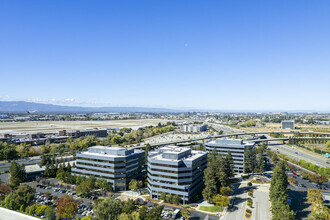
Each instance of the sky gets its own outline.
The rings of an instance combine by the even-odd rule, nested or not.
[[[1,0],[0,8],[0,101],[17,100],[66,105],[95,106],[118,106],[163,107],[177,109],[243,110],[264,111],[330,111],[330,1],[326,0],[278,0],[274,1],[234,0],[201,1],[191,0],[155,0],[145,1],[109,0],[105,1],[65,0],[48,1],[40,0],[29,1]]]

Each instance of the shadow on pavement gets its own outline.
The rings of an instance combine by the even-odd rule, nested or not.
[[[288,192],[288,196],[291,200],[291,208],[296,214],[296,219],[301,219],[305,218],[307,219],[310,214],[311,210],[310,204],[308,203],[307,202],[307,192],[305,191],[289,190]]]

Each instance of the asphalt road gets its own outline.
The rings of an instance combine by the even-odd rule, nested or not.
[[[254,199],[253,197],[255,215],[252,215],[252,219],[259,220],[270,220],[270,211],[269,192],[269,187],[268,189],[269,184],[265,185],[262,185],[258,186],[258,189],[254,191]]]
[[[294,148],[290,146],[281,144],[278,144],[278,142],[270,142],[272,145],[267,146],[272,150],[277,151],[290,157],[299,161],[300,160],[304,160],[311,163],[321,167],[329,167],[330,169],[330,164],[325,163],[330,161],[330,160],[325,158],[323,158],[316,156],[313,154],[303,151],[298,148]]]
[[[235,197],[235,200],[232,208],[228,209],[227,210],[225,214],[220,218],[222,219],[229,220],[244,219],[244,213],[246,205],[247,198],[247,194],[246,189],[249,187],[243,186],[245,187],[241,186],[241,183],[238,183],[234,184],[234,190],[233,197]]]

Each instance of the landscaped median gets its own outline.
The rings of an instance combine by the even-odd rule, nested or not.
[[[251,218],[252,214],[252,211],[250,209],[246,208],[244,216],[246,216],[244,217],[248,219]]]

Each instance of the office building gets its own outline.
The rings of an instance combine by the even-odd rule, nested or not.
[[[63,130],[59,131],[59,136],[67,136],[75,138],[91,136],[100,137],[107,137],[107,130],[105,129],[88,129],[86,130],[79,130],[69,131]]]
[[[193,197],[204,184],[203,180],[204,172],[203,172],[206,167],[207,161],[207,153],[202,151],[195,151],[185,147],[169,146],[165,146],[149,152],[148,159],[148,190],[151,197],[159,199],[161,193],[166,193],[179,196],[182,204],[185,204],[191,202]]]
[[[295,128],[294,121],[295,120],[284,120],[280,123],[282,124],[282,129],[294,129]]]
[[[88,176],[92,175],[97,178],[101,178],[113,184],[113,191],[122,190],[127,190],[129,182],[133,179],[138,179],[143,173],[145,165],[145,154],[143,150],[129,150],[125,148],[104,146],[95,146],[89,148],[85,151],[77,152],[76,157],[76,168],[72,168],[72,175]]]
[[[220,153],[224,156],[228,154],[228,150],[231,154],[234,162],[234,171],[239,173],[243,173],[244,171],[244,167],[245,155],[244,157],[245,148],[250,147],[254,147],[255,143],[251,142],[243,142],[243,140],[239,139],[216,139],[218,140],[213,140],[206,143],[205,142],[205,147],[208,152],[211,152],[214,148],[216,149],[218,153]]]
[[[207,125],[197,124],[191,124],[187,125],[184,125],[183,128],[183,132],[191,133],[195,133],[202,132],[207,130]]]

